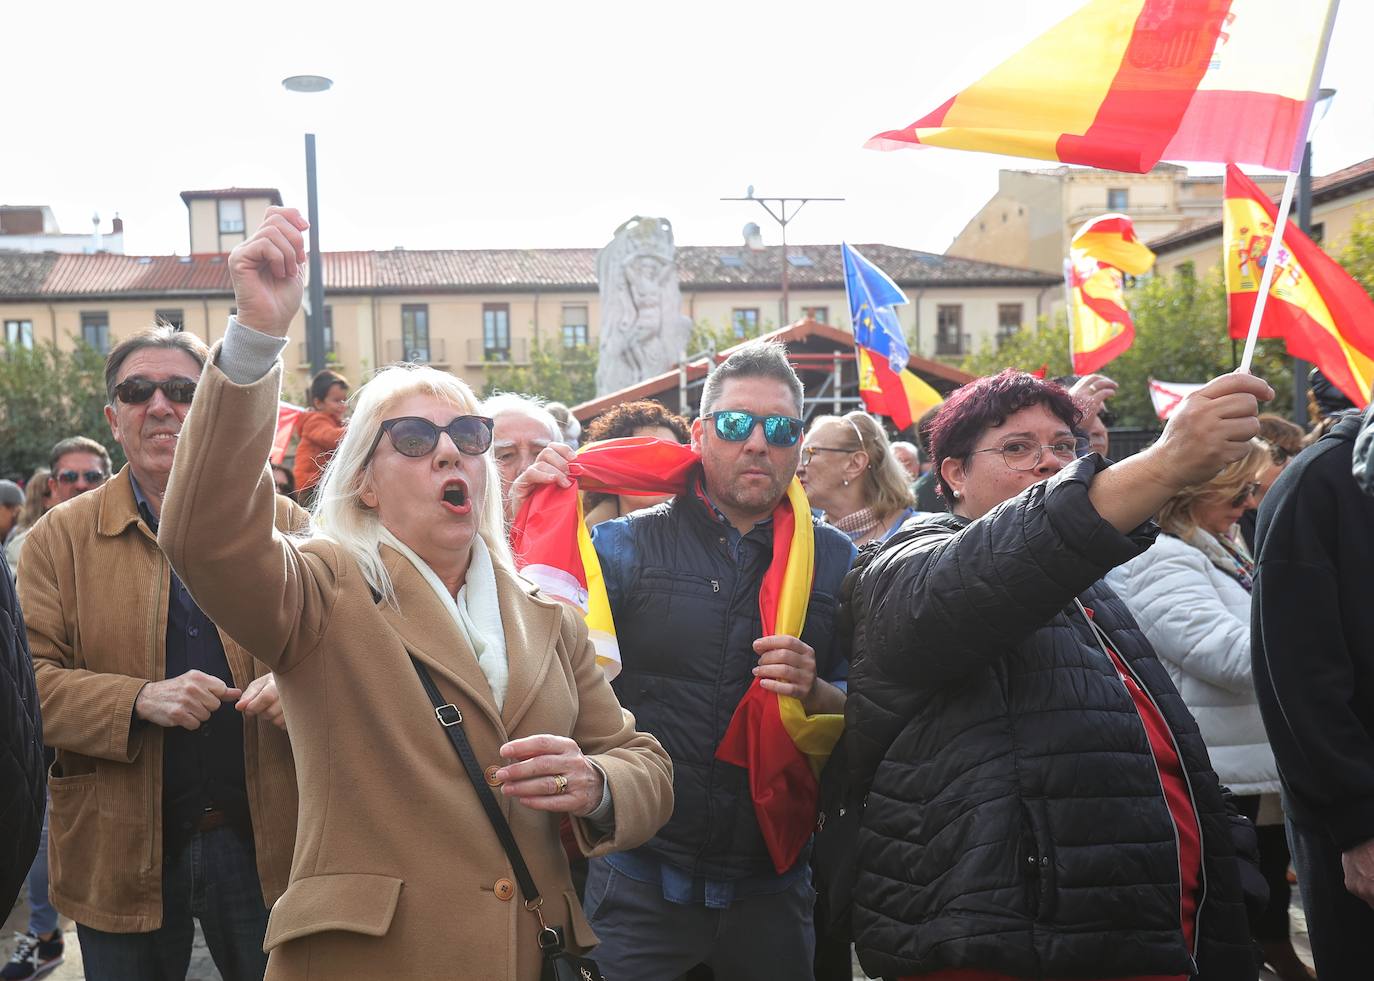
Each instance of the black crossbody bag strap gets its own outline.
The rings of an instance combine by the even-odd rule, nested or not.
[[[499,806],[470,745],[463,728],[461,711],[453,704],[445,702],[426,667],[412,655],[412,663],[435,710],[435,715],[453,745],[512,866],[527,907],[535,910],[541,898],[507,821]]]

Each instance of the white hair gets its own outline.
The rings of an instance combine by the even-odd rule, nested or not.
[[[322,475],[313,509],[315,533],[337,543],[357,561],[367,583],[394,604],[394,589],[382,561],[380,547],[382,526],[375,510],[363,506],[361,499],[370,465],[364,461],[378,437],[381,424],[396,404],[410,395],[427,395],[451,404],[463,414],[479,414],[479,403],[468,384],[452,375],[427,366],[400,364],[384,368],[354,393],[352,416],[342,441]],[[512,572],[513,564],[505,534],[500,485],[490,452],[483,455],[487,489],[476,529],[487,546],[495,566]]]
[[[504,392],[494,394],[480,403],[479,412],[496,420],[507,414],[520,414],[539,422],[547,427],[554,442],[564,442],[563,430],[553,415],[545,408],[546,400],[540,397]]]

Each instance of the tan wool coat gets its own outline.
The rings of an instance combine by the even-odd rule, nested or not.
[[[270,447],[277,412],[280,366],[251,386],[233,384],[213,362],[207,365],[180,441],[160,531],[160,543],[205,610],[232,635],[265,658],[276,670],[296,757],[302,811],[289,889],[272,910],[266,943],[271,981],[374,977],[536,980],[540,973],[536,918],[523,908],[512,869],[409,661],[411,654],[427,666],[444,697],[459,707],[473,751],[489,773],[502,763],[498,749],[508,740],[541,733],[572,737],[606,774],[614,806],[614,831],[600,840],[583,820],[572,822],[579,844],[588,856],[633,847],[650,838],[672,812],[671,763],[655,739],[637,731],[596,664],[581,616],[498,567],[497,584],[510,673],[503,709],[498,711],[474,653],[420,573],[399,552],[382,548],[397,604],[378,599],[348,552],[325,538],[295,541],[273,533],[268,515],[272,487],[256,477]],[[559,816],[515,803],[497,793],[542,898],[545,920],[563,928],[570,946],[586,948],[596,943],[573,888],[559,837]]]
[[[56,908],[79,923],[109,932],[148,932],[162,924],[162,728],[134,720],[133,703],[145,683],[164,679],[171,567],[139,513],[127,467],[107,483],[53,509],[36,524],[26,540],[17,581],[41,699],[45,742],[57,752],[49,782],[51,805],[49,824],[50,895]],[[286,888],[296,826],[296,781],[287,734],[260,717],[244,719],[245,768],[258,871],[265,902],[269,907]],[[269,669],[220,631],[235,686],[242,688]],[[282,528],[303,527],[307,519],[302,510],[280,497],[263,514]]]

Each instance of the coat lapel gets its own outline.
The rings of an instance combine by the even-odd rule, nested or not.
[[[545,679],[555,655],[555,644],[560,632],[561,608],[556,602],[535,598],[531,593],[533,587],[498,566],[496,570],[497,587],[506,644],[509,678],[502,716],[507,733],[514,733],[520,721],[528,711]]]
[[[479,666],[474,652],[429,584],[407,558],[388,546],[383,545],[384,563],[393,585],[398,606],[382,600],[377,606],[393,630],[400,636],[408,651],[432,671],[441,690],[451,685],[462,691],[499,727],[502,721],[496,709],[491,689]],[[506,705],[511,705],[508,694]]]

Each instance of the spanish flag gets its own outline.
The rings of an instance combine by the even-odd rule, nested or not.
[[[908,302],[904,293],[880,268],[847,244],[842,244],[842,257],[856,347],[860,395],[867,410],[874,415],[888,416],[899,431],[908,428],[929,409],[943,403],[943,396],[907,367],[910,353],[894,307]]]
[[[511,542],[518,569],[550,595],[583,609],[599,661],[611,679],[619,672],[620,658],[609,600],[597,555],[584,522],[579,490],[619,494],[681,493],[689,490],[701,458],[691,448],[642,436],[591,443],[581,448],[569,468],[573,486],[543,485],[526,500],[511,529]],[[716,758],[747,769],[756,817],[778,874],[793,867],[813,830],[816,813],[819,772],[844,727],[842,715],[807,715],[798,699],[767,692],[756,678],[742,698],[717,749]],[[795,477],[773,515],[773,557],[758,594],[763,634],[801,636],[814,575],[814,537],[809,502]]]
[[[1374,300],[1343,268],[1290,222],[1285,229],[1259,331],[1261,337],[1284,337],[1288,354],[1311,362],[1358,407],[1369,405],[1374,367]],[[1277,210],[1268,196],[1232,164],[1226,174],[1223,226],[1229,333],[1234,338],[1246,338],[1251,321],[1268,250],[1273,239]]]
[[[1107,214],[1086,222],[1072,240],[1070,259],[1065,263],[1071,307],[1073,371],[1080,375],[1094,372],[1125,351],[1134,342],[1134,328],[1124,297],[1124,273],[1143,275],[1154,265],[1155,255],[1137,239],[1130,217],[1120,214]]]
[[[934,111],[902,129],[880,133],[866,144],[875,149],[936,146],[1035,158],[1130,172],[1147,172],[1162,159],[1252,163],[1276,170],[1295,171],[1335,12],[1332,0],[1092,0]]]

